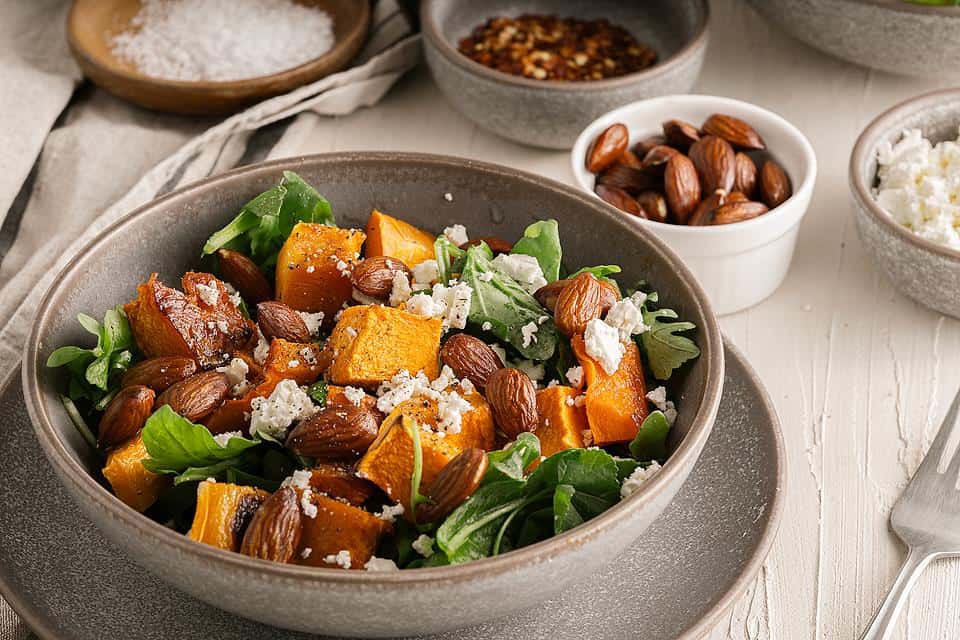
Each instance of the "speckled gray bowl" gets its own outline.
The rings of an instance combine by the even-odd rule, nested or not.
[[[185,188],[141,208],[100,235],[65,268],[43,300],[25,350],[22,377],[26,403],[40,443],[61,481],[80,507],[129,557],[181,590],[225,610],[269,624],[315,633],[355,636],[415,635],[466,626],[505,616],[545,600],[615,558],[648,527],[672,499],[690,473],[710,433],[720,401],[724,371],[722,338],[704,292],[682,262],[649,232],[631,225],[596,198],[538,176],[468,160],[418,154],[376,153],[340,153],[283,160],[240,169]],[[645,279],[657,287],[665,304],[699,326],[695,336],[703,355],[670,384],[680,412],[670,443],[672,453],[663,470],[631,497],[592,520],[558,537],[500,556],[462,565],[388,573],[371,573],[268,563],[191,541],[126,507],[94,479],[99,465],[68,419],[57,397],[65,384],[62,371],[42,366],[54,347],[84,339],[75,319],[78,312],[97,312],[130,298],[138,282],[154,270],[168,283],[196,264],[203,239],[230,219],[244,202],[279,181],[282,170],[296,170],[328,197],[341,224],[361,227],[374,206],[436,232],[452,222],[464,223],[473,234],[517,238],[531,221],[550,215],[559,221],[566,265],[619,263],[624,268],[624,283]],[[72,522],[62,522],[63,535],[73,535]]]
[[[876,153],[879,142],[886,140],[896,142],[904,129],[917,128],[934,143],[948,139],[956,139],[960,116],[960,89],[930,93],[902,102],[879,116],[868,125],[858,139],[851,154],[849,176],[858,231],[865,248],[873,260],[903,294],[930,308],[960,319],[960,252],[917,235],[897,222],[877,204],[873,196],[877,169]]]
[[[707,43],[708,4],[706,0],[650,0],[643,2],[624,2],[620,0],[594,0],[587,2],[568,0],[493,0],[482,2],[463,0],[421,0],[420,11],[426,59],[437,85],[455,108],[482,128],[522,144],[557,149],[569,149],[582,129],[601,114],[633,101],[664,95],[689,92],[699,76]],[[617,78],[593,82],[538,81],[496,71],[471,60],[457,50],[458,42],[480,24],[497,15],[515,16],[523,13],[536,13],[585,18],[605,18],[625,28],[658,52],[658,63],[647,70]]]
[[[917,76],[960,76],[960,67],[957,63],[957,53],[960,49],[960,7],[920,5],[900,0],[746,0],[757,12],[795,38],[828,54],[856,64],[888,72]]]

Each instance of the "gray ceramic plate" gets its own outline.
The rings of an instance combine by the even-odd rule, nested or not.
[[[742,356],[728,345],[723,397],[713,431],[687,483],[659,519],[616,561],[553,600],[511,618],[438,636],[451,639],[608,638],[636,637],[640,628],[645,638],[696,638],[712,625],[758,572],[773,540],[784,503],[785,461],[778,419],[764,389]],[[249,640],[308,637],[247,621],[188,597],[124,557],[78,509],[54,475],[33,434],[17,377],[12,377],[0,395],[0,571],[0,592],[42,638],[81,640],[109,638],[179,639],[242,638]]]

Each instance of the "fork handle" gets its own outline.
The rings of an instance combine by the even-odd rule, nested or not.
[[[930,561],[935,558],[938,554],[929,550],[910,547],[908,554],[900,570],[885,599],[879,608],[860,640],[886,640],[894,630],[896,621],[902,607],[913,586],[923,570]]]

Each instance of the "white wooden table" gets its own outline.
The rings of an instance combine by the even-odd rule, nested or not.
[[[930,443],[960,379],[960,369],[952,365],[960,343],[960,323],[920,307],[896,292],[864,255],[851,216],[846,167],[854,138],[877,113],[904,99],[946,84],[885,75],[835,61],[784,36],[735,0],[715,0],[707,62],[695,92],[735,97],[772,109],[797,125],[810,138],[819,159],[819,177],[809,214],[804,220],[791,272],[781,289],[755,308],[720,319],[724,331],[746,354],[771,393],[782,421],[789,459],[788,500],[778,539],[760,576],[710,638],[854,638],[870,618],[905,553],[887,526],[887,514]],[[343,118],[318,120],[312,131],[311,151],[391,149],[446,153],[505,164],[572,183],[567,153],[526,148],[479,130],[448,106],[423,68],[404,80],[380,105]],[[960,638],[960,562],[940,560],[921,579],[894,637],[922,640]]]

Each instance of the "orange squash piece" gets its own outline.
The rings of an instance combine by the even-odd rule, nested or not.
[[[381,537],[393,529],[389,523],[366,511],[327,496],[312,494],[311,501],[317,508],[317,515],[313,518],[305,516],[301,518],[303,525],[300,547],[294,561],[303,565],[328,568],[342,568],[335,562],[326,562],[327,556],[335,556],[341,551],[348,551],[350,555],[350,569],[355,570],[363,569],[378,547]]]
[[[269,494],[255,487],[237,485],[229,483],[204,481],[198,484],[197,493],[197,504],[192,526],[187,535],[192,539],[219,548],[234,551],[239,551],[243,535],[250,519]]]
[[[327,343],[326,350],[333,357],[326,378],[334,384],[373,387],[404,369],[414,375],[421,370],[432,380],[438,376],[438,359],[442,326],[441,319],[423,317],[393,308],[377,305],[352,306],[344,310]]]
[[[311,470],[310,487],[316,492],[326,494],[333,498],[343,500],[355,506],[362,506],[373,494],[377,489],[372,483],[357,476],[351,465],[339,463],[318,463]]]
[[[413,398],[397,406],[387,417],[382,424],[377,438],[357,464],[358,473],[378,486],[394,501],[404,504],[406,517],[410,516],[410,485],[413,468],[413,443],[404,424],[425,425],[434,429],[438,422],[436,401],[424,398]],[[462,415],[461,432],[443,435],[419,428],[419,433],[423,457],[421,487],[426,488],[436,477],[444,466],[464,449],[473,447],[489,450],[493,448],[495,436],[492,415],[486,400],[477,392],[463,397],[473,405],[474,409]]]
[[[171,482],[170,477],[153,474],[142,465],[141,461],[149,456],[140,434],[108,452],[106,464],[102,471],[117,497],[124,503],[137,511],[142,512],[151,506]]]
[[[223,283],[210,274],[187,272],[182,279],[183,292],[163,285],[154,273],[138,287],[138,297],[124,306],[137,345],[147,357],[168,356],[186,356],[194,358],[206,369],[228,362],[233,353],[244,348],[255,333],[251,322],[245,319],[237,306],[230,301],[230,295]],[[216,294],[202,293],[201,287],[210,287]]]
[[[427,260],[434,259],[435,255],[434,249],[435,235],[419,229],[404,221],[392,217],[374,209],[371,214],[367,226],[367,244],[365,253],[367,257],[386,256],[399,260],[411,268]]]
[[[584,447],[583,432],[589,428],[585,406],[576,406],[574,400],[579,394],[578,390],[568,386],[555,385],[538,391],[536,395],[539,421],[535,434],[540,439],[541,455],[546,457],[563,450]]]
[[[365,234],[357,230],[337,228],[315,223],[297,223],[279,252],[276,270],[276,295],[278,300],[297,310],[311,312],[324,312],[324,326],[331,326],[336,313],[351,298],[352,286],[348,271],[341,271],[337,266],[352,265],[358,261]]]
[[[644,374],[639,349],[633,341],[629,342],[616,372],[612,375],[607,374],[600,364],[587,355],[583,337],[578,335],[571,338],[571,346],[583,370],[587,388],[586,395],[586,413],[594,443],[599,446],[630,441],[636,436],[640,426],[649,413],[647,404]]]

